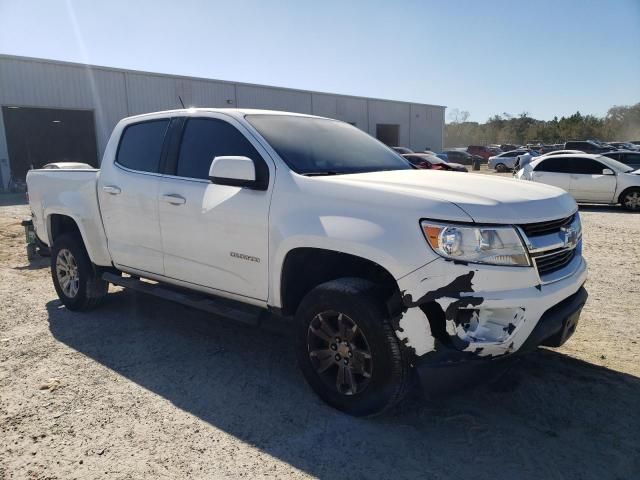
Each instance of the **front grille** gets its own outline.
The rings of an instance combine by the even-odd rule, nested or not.
[[[561,219],[542,222],[519,225],[519,226],[524,232],[528,237],[533,237],[547,234],[559,231],[561,227],[569,224],[573,221],[575,214],[569,217]]]
[[[560,269],[567,265],[574,257],[577,249],[560,249],[550,253],[546,253],[533,257],[540,275],[551,273]]]

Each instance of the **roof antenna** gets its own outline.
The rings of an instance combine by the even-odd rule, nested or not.
[[[183,109],[186,108],[182,99],[180,95],[178,95],[178,97],[182,106]]]

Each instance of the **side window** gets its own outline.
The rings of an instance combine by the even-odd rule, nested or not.
[[[603,164],[597,161],[591,159],[585,158],[575,158],[573,167],[573,173],[578,174],[602,174],[603,169],[607,167]]]
[[[570,159],[558,157],[552,157],[545,160],[538,164],[534,170],[540,172],[565,173],[570,173],[571,169],[569,163]]]
[[[164,139],[167,128],[169,124],[169,119],[161,119],[133,124],[126,127],[121,138],[116,157],[116,162],[123,166],[134,170],[157,173],[159,169]]]
[[[256,175],[258,179],[265,173],[266,165],[260,155],[243,134],[230,124],[222,120],[207,118],[189,118],[183,132],[181,148],[179,153],[176,171],[177,176],[202,179],[208,179],[209,169],[214,157],[221,156],[245,156],[252,159],[256,165]]]
[[[623,162],[629,164],[634,164],[632,165],[640,164],[640,153],[628,153],[624,155]]]

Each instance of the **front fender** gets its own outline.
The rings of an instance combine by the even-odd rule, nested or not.
[[[273,253],[271,257],[270,282],[270,304],[281,308],[281,278],[284,262],[288,253],[297,248],[315,248],[348,254],[374,262],[386,270],[395,278],[399,278],[409,272],[411,267],[407,265],[397,256],[392,253],[402,246],[396,239],[400,232],[391,231],[374,221],[361,218],[336,215],[323,215],[311,221],[309,217],[283,222],[277,230],[271,232],[272,241],[270,249]],[[416,235],[416,244],[422,248],[422,239]],[[420,255],[428,255],[429,250],[420,248]],[[424,258],[421,263],[426,263],[430,259]],[[403,241],[407,241],[406,234]],[[418,251],[414,254],[418,258]]]

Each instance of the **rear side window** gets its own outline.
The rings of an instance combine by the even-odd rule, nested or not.
[[[636,164],[640,164],[640,154],[636,153],[629,153],[625,154],[623,159],[623,163],[631,164],[635,165]]]
[[[123,166],[134,170],[157,173],[159,169],[164,139],[169,123],[169,119],[163,119],[133,124],[128,126],[124,130],[121,138],[116,158],[116,162]]]
[[[567,173],[571,173],[571,167],[570,163],[571,159],[559,157],[553,157],[545,160],[541,162],[536,166],[534,170],[540,172]]]
[[[256,165],[256,175],[258,179],[267,167],[259,154],[250,142],[232,125],[222,120],[207,118],[192,118],[187,120],[182,139],[182,143],[178,159],[176,176],[203,179],[208,179],[210,166],[214,158],[218,156],[244,156],[253,160]]]
[[[597,161],[587,158],[577,158],[573,160],[573,173],[578,174],[602,174],[603,169],[608,167]]]

